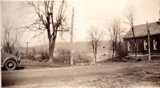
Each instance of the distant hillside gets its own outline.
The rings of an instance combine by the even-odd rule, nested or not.
[[[86,52],[91,51],[92,48],[91,47],[89,43],[90,42],[76,42],[72,44],[69,42],[60,42],[56,43],[55,47],[55,51],[59,50],[60,49],[69,49],[67,50],[72,49],[77,52]],[[29,47],[28,50],[30,53],[34,48],[34,50],[39,51],[44,50],[48,51],[48,45],[41,45],[39,46]],[[108,41],[101,41],[101,46],[99,48],[100,51],[105,51],[109,50],[110,42]],[[27,48],[26,47],[22,47],[19,49],[23,52],[27,52],[26,51]]]

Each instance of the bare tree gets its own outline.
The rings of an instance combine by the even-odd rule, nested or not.
[[[30,25],[33,26],[38,25],[36,29],[37,30],[46,30],[47,32],[49,44],[49,62],[52,62],[53,56],[55,45],[56,40],[57,36],[57,32],[60,31],[62,32],[64,28],[65,22],[65,18],[64,14],[65,8],[64,9],[65,3],[65,1],[63,0],[58,1],[52,0],[43,0],[45,1],[33,2],[29,2],[29,3],[33,8],[34,6],[34,9],[38,18],[38,20],[37,20],[32,24]]]
[[[114,58],[116,54],[116,49],[118,48],[117,45],[121,43],[118,42],[121,41],[121,31],[122,33],[120,26],[120,20],[115,19],[114,21],[113,19],[113,21],[110,28],[109,29],[111,41],[112,46],[111,44],[112,52],[112,58]]]
[[[16,53],[15,50],[16,45],[20,43],[18,43],[17,31],[16,33],[17,29],[16,31],[13,26],[10,21],[11,20],[6,19],[5,20],[2,25],[2,33],[1,37],[2,37],[1,43],[2,47],[2,52],[8,53],[11,54],[15,54]]]
[[[127,16],[127,20],[129,25],[132,32],[134,44],[134,47],[133,50],[134,48],[135,58],[137,58],[137,43],[135,34],[134,23],[134,19],[135,21],[133,10],[130,10],[130,11]]]
[[[100,45],[100,40],[101,40],[103,36],[103,32],[100,31],[100,30],[93,28],[89,33],[89,37],[90,43],[89,43],[92,48],[92,50],[94,57],[94,63],[96,63],[97,57],[97,52]]]

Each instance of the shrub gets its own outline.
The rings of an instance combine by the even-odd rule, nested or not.
[[[41,57],[41,61],[48,61],[49,59],[49,53],[44,51],[40,52]]]
[[[87,56],[86,54],[81,55],[83,54],[79,54],[75,56],[77,57],[75,59],[74,57],[74,62],[75,64],[80,63],[88,63],[88,65],[91,61],[90,57],[91,59],[91,57]]]
[[[71,53],[70,50],[66,49],[59,49],[57,52],[57,54],[55,58],[52,60],[55,62],[61,63],[65,63],[69,64],[70,62]]]
[[[10,42],[12,41],[7,41],[3,43],[2,43],[1,56],[2,57],[6,55],[4,54],[11,54],[15,56],[19,57],[21,53],[19,51],[15,46],[15,43]]]
[[[116,50],[116,56],[120,58],[123,57],[125,57],[127,54],[127,52],[124,42],[118,42],[117,46],[115,47],[117,47]]]
[[[25,58],[28,59],[38,61],[42,62],[40,61],[48,61],[49,59],[49,55],[47,51],[42,51],[44,50],[40,51],[36,51],[34,48],[33,51],[27,54]]]
[[[48,61],[49,60],[49,56],[48,52],[44,51],[37,51],[39,52],[35,52],[34,55],[31,55],[35,58],[33,58],[34,60],[42,62],[43,61]]]

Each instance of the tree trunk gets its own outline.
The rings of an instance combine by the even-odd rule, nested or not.
[[[133,36],[134,42],[134,49],[135,57],[137,60],[137,43],[134,30],[134,29],[133,25],[132,28],[131,27]]]
[[[112,40],[112,60],[114,58],[114,54],[115,50],[114,42]]]
[[[52,40],[50,40],[49,43],[49,62],[53,62],[54,55],[53,52],[54,54],[55,42],[57,40],[54,39]]]
[[[95,49],[95,62],[96,64],[97,54],[97,48],[98,46],[96,44]]]
[[[96,64],[96,57],[97,59],[95,49],[94,47],[93,51],[94,49],[93,53],[94,59],[92,64]]]
[[[97,63],[96,62],[96,46],[94,41],[92,44],[93,50],[93,55],[94,57],[93,64]]]
[[[96,58],[97,60],[96,54],[95,52],[94,59],[95,57],[94,61],[94,65],[96,62]]]

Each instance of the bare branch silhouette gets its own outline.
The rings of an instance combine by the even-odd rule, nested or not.
[[[29,2],[29,6],[30,5],[33,7],[38,18],[38,20],[34,21],[36,22],[28,26],[28,28],[35,28],[33,27],[38,28],[35,30],[46,30],[47,32],[49,43],[49,59],[50,57],[49,61],[52,62],[54,49],[55,47],[55,43],[57,36],[57,32],[59,31],[61,32],[66,31],[64,25],[65,27],[65,18],[64,14],[65,10],[64,5],[65,7],[65,2],[64,0],[60,1],[50,0],[43,0],[45,1],[33,2]],[[57,7],[58,4],[58,9]]]
[[[98,48],[100,47],[100,40],[101,40],[103,36],[103,32],[93,27],[92,28],[91,32],[90,30],[89,33],[89,37],[90,43],[89,43],[92,48],[92,50],[94,57],[94,63],[96,63],[97,57]]]

